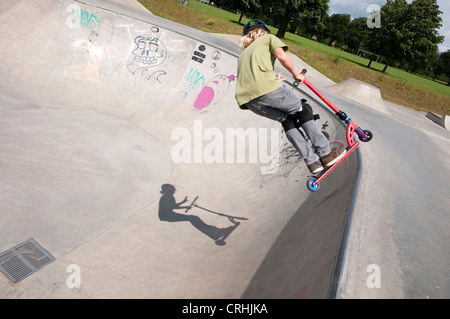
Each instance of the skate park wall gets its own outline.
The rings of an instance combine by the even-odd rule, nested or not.
[[[339,276],[360,167],[359,152],[354,152],[323,182],[318,192],[310,193],[305,186],[309,173],[303,160],[286,139],[279,124],[239,109],[234,98],[237,60],[241,50],[236,45],[203,32],[156,17],[138,8],[114,1],[24,0],[7,0],[0,3],[1,59],[0,74],[2,103],[0,110],[5,128],[12,123],[35,126],[35,140],[19,140],[11,132],[0,139],[12,167],[19,157],[23,166],[2,174],[9,177],[0,182],[5,195],[1,214],[14,213],[1,227],[0,253],[28,238],[34,238],[57,259],[84,245],[95,245],[93,239],[138,211],[155,208],[162,184],[173,184],[179,193],[197,194],[202,207],[217,207],[231,215],[238,215],[245,220],[227,237],[225,246],[207,243],[198,246],[195,258],[214,258],[211,269],[199,271],[196,275],[207,295],[180,288],[178,294],[171,295],[158,285],[160,290],[141,295],[150,298],[166,297],[271,298],[333,298]],[[32,181],[21,176],[21,167],[35,165],[39,159],[31,153],[32,144],[46,150],[57,143],[57,153],[68,152],[81,168],[89,150],[104,147],[108,152],[102,160],[113,166],[131,166],[120,171],[120,179],[101,182],[93,204],[84,208],[90,176],[102,177],[93,170],[67,184],[40,182],[38,173]],[[345,128],[320,100],[309,94],[306,88],[295,89],[286,83],[298,96],[306,98],[320,118],[317,123],[325,133],[334,147],[345,146]],[[52,122],[71,128],[60,141],[52,141]],[[51,178],[68,179],[67,164],[53,164]],[[180,254],[171,263],[189,266],[195,257]],[[130,147],[125,140],[115,145],[110,141],[128,133],[136,145]],[[155,239],[155,249],[161,254],[168,241]],[[208,223],[223,224],[222,216],[209,216]],[[75,152],[71,143],[85,144],[91,147]],[[34,226],[16,225],[19,216]],[[181,252],[185,243],[174,238],[171,246],[178,245]],[[156,265],[145,269],[156,273],[165,271]],[[22,191],[20,196],[11,190],[11,181]],[[52,284],[51,276],[41,279],[41,285]],[[187,241],[192,241],[190,231],[179,235]],[[70,224],[63,215],[62,210],[71,211]],[[49,205],[56,192],[59,206]],[[122,192],[128,181],[132,186],[129,194]],[[33,215],[34,205],[39,205],[41,216]],[[77,129],[77,124],[89,127],[88,133]],[[230,139],[228,132],[245,132]],[[240,144],[245,150],[243,157],[236,150]],[[90,296],[102,296],[101,292],[85,292]],[[63,292],[54,291],[53,297],[65,296]],[[37,198],[39,193],[38,203],[23,204]],[[210,293],[220,286],[221,293]],[[38,166],[52,165],[48,161]],[[226,253],[218,251],[234,248]],[[19,117],[28,121],[17,122]]]

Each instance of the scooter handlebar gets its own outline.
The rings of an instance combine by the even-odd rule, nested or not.
[[[300,80],[296,79],[293,84],[296,88],[300,83]],[[304,75],[305,73],[306,75],[307,70],[308,69],[303,69],[300,74]]]
[[[367,142],[372,139],[373,135],[370,130],[362,130],[353,123],[351,119],[347,119],[347,115],[341,111],[335,106],[321,93],[312,85],[305,78],[304,83],[320,98],[334,111],[338,118],[345,122],[348,126],[352,124],[356,134],[357,134],[359,139],[363,142]],[[348,136],[348,143],[350,146],[354,144],[352,134]],[[296,79],[293,83],[293,86],[296,87],[300,84],[300,80]],[[307,69],[303,69],[301,73],[303,75],[307,73]]]

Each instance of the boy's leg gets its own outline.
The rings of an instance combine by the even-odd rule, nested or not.
[[[328,139],[325,136],[320,130],[318,126],[315,124],[313,111],[310,105],[306,103],[305,99],[303,104],[302,102],[302,111],[292,116],[296,122],[300,125],[307,135],[311,141],[312,146],[315,151],[320,157],[320,161],[324,167],[328,167],[332,165],[340,159],[347,152],[344,148],[333,150],[331,150]]]
[[[261,100],[266,106],[278,109],[287,114],[293,115],[302,110],[302,103],[300,99],[290,90],[283,85],[281,87],[274,91],[261,97]]]
[[[305,162],[308,166],[320,160],[318,156],[310,146],[301,134],[297,128],[293,128],[286,132],[287,139],[291,142],[291,143],[304,159]]]
[[[256,114],[281,122],[284,128],[287,138],[304,159],[304,160],[311,172],[316,173],[323,169],[318,156],[308,143],[295,125],[293,118],[288,118],[288,115],[296,113],[301,106],[301,101],[291,92],[283,86],[278,90],[248,102],[246,105],[250,110]],[[278,105],[277,108],[271,107],[271,105]],[[278,106],[280,104],[281,110]]]
[[[305,132],[311,141],[312,146],[314,150],[320,158],[330,153],[331,149],[328,140],[316,124],[314,120],[310,120],[302,125],[301,127]]]
[[[312,144],[315,151],[320,157],[320,161],[324,167],[328,167],[332,165],[336,162],[346,154],[346,149],[342,148],[331,150],[329,143],[327,139],[314,122],[313,120],[303,123],[302,128],[310,139]]]
[[[256,114],[276,121],[281,122],[285,121],[288,115],[288,114],[285,113],[278,109],[272,108],[260,103],[257,102],[259,101],[254,100],[246,104],[249,110]]]
[[[306,140],[304,136],[300,131],[295,125],[295,123],[292,119],[288,119],[282,123],[285,133],[288,139],[295,148],[300,154],[303,158],[305,162],[310,170],[323,169],[318,156],[314,151]],[[310,165],[315,164],[313,169],[311,169]]]
[[[289,114],[294,114],[301,110],[301,102],[299,98],[292,92],[285,87],[286,86],[281,86],[280,88],[272,92],[248,102],[246,105],[251,111],[257,114],[280,122],[284,122],[287,118]]]

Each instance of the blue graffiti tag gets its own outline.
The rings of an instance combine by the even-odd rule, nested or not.
[[[201,75],[197,69],[194,70],[192,67],[191,69],[184,79],[188,82],[190,83],[189,86],[195,89],[202,85],[202,87],[205,83],[205,78]],[[201,84],[200,83],[201,80]]]

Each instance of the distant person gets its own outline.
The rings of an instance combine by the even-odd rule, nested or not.
[[[275,59],[279,60],[283,67],[291,73],[294,79],[303,82],[304,76],[296,71],[294,64],[286,52],[288,48],[281,40],[274,35],[270,34],[270,30],[264,22],[256,19],[249,22],[244,26],[243,33],[240,43],[244,50],[238,60],[236,99],[241,109],[248,109],[257,114],[280,122],[284,128],[287,138],[301,155],[311,173],[315,174],[332,165],[345,155],[346,149],[331,150],[328,140],[314,122],[314,117],[312,109],[306,100],[301,100],[290,90],[285,87],[282,82],[288,79],[282,77],[281,71],[276,77],[274,70]],[[298,129],[300,126],[311,140],[312,148]]]

